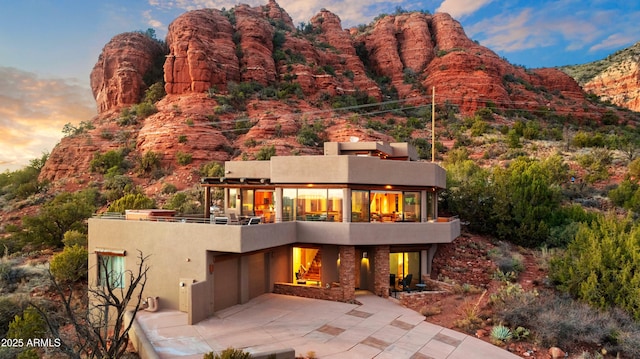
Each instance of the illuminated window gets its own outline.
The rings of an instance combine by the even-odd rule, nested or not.
[[[300,284],[306,284],[321,285],[322,260],[321,252],[319,248],[313,248],[293,247],[293,283]]]
[[[351,199],[351,208],[352,222],[369,222],[369,207],[369,191],[352,190]]]
[[[421,192],[403,192],[403,207],[402,211],[403,215],[403,220],[408,221],[419,222],[421,219]]]
[[[420,279],[420,252],[398,252],[396,253],[391,253],[389,258],[390,274],[394,275],[397,281],[399,281],[406,277],[407,275],[412,274],[412,283],[418,283]]]
[[[298,189],[283,189],[283,221],[290,221],[294,220],[301,221],[321,221],[342,222],[343,190],[341,189],[311,188],[300,188]]]

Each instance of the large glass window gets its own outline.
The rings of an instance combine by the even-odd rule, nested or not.
[[[238,189],[236,188],[229,188],[228,191],[228,203],[227,208],[232,209],[233,209],[237,208],[238,196],[239,196]]]
[[[427,191],[427,219],[430,220],[435,220],[437,200],[435,191]]]
[[[108,283],[113,288],[124,288],[124,279],[125,269],[124,256],[118,256],[102,254],[98,254],[98,284],[105,287]]]
[[[283,221],[290,221],[294,220],[303,221],[327,221],[338,222],[342,221],[343,189],[311,188],[301,188],[299,189],[283,189]]]
[[[398,252],[396,253],[390,253],[389,261],[391,278],[394,278],[396,287],[399,287],[399,283],[411,273],[411,283],[420,283],[420,252]]]
[[[418,222],[421,220],[421,211],[420,213],[421,205],[421,192],[403,192],[403,221]]]
[[[308,284],[321,285],[322,260],[321,252],[319,248],[313,248],[293,247],[293,283],[300,284]]]
[[[369,191],[353,190],[351,197],[351,216],[352,214],[351,222],[369,222],[370,218],[369,211],[370,206],[369,203]]]
[[[283,191],[283,195],[282,221],[291,221],[295,220],[296,216],[295,209],[295,205],[297,190],[289,188],[285,188]]]
[[[393,222],[402,220],[402,192],[397,192],[371,191],[370,213],[372,222]]]
[[[242,189],[241,192],[241,197],[242,205],[241,212],[240,214],[244,216],[251,216],[255,215],[254,210],[254,190],[250,189]]]
[[[274,209],[275,209],[274,196],[274,192],[271,190],[255,190],[254,212],[255,216],[259,216],[263,218],[264,222],[269,223],[273,223],[275,218]]]

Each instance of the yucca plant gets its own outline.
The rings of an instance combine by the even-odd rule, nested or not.
[[[493,327],[491,333],[491,338],[495,343],[500,344],[506,343],[508,341],[512,339],[513,335],[511,330],[507,327],[500,324]]]

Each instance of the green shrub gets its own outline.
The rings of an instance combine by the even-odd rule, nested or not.
[[[316,121],[312,124],[307,123],[303,124],[296,138],[299,143],[305,146],[318,146],[322,144],[324,139],[324,132],[325,128],[321,121]]]
[[[204,354],[203,359],[251,359],[251,354],[238,349],[228,348],[220,353],[215,354],[212,352]]]
[[[138,172],[142,175],[147,175],[152,174],[160,169],[161,161],[161,155],[153,151],[147,151],[142,157],[138,159]]]
[[[149,86],[149,87],[145,92],[145,94],[143,102],[154,103],[155,103],[160,100],[165,96],[166,96],[166,92],[164,86],[161,82],[157,82]]]
[[[9,325],[16,316],[23,312],[25,304],[16,299],[5,296],[0,296],[0,337],[6,337]]]
[[[165,209],[169,209],[174,210],[182,214],[195,214],[202,213],[202,204],[204,201],[203,195],[201,191],[186,191],[176,193],[168,200],[164,207]]]
[[[271,145],[272,146],[266,146],[261,148],[256,155],[256,160],[269,160],[271,157],[276,155],[276,151],[275,146]]]
[[[217,162],[209,162],[207,163],[202,165],[200,172],[201,176],[206,177],[223,177],[224,175],[224,166],[221,164]]]
[[[187,141],[187,136],[185,135],[179,135],[178,138],[178,143],[186,143]]]
[[[171,194],[177,192],[177,187],[173,184],[169,183],[165,183],[164,185],[163,183],[162,192],[164,194]]]
[[[66,247],[61,253],[54,255],[50,262],[50,270],[55,279],[60,282],[75,282],[87,278],[87,269],[88,253],[86,248],[76,244],[70,247]]]
[[[151,209],[156,207],[156,204],[154,200],[142,194],[128,194],[113,202],[108,208],[108,212],[115,212],[124,213],[128,209]]]
[[[76,230],[70,230],[65,232],[63,242],[66,247],[71,247],[75,245],[86,247],[88,243],[88,238],[87,234],[81,232]]]
[[[600,217],[589,224],[581,224],[573,241],[569,244],[565,253],[554,258],[550,263],[550,277],[558,284],[559,288],[584,301],[596,307],[601,308],[619,307],[625,310],[637,320],[640,320],[640,246],[640,226],[630,218],[622,220],[612,215]]]
[[[9,325],[7,336],[7,338],[18,339],[22,339],[26,342],[28,339],[39,338],[44,338],[46,333],[46,325],[45,321],[37,310],[33,306],[28,306],[21,315],[16,315],[13,321]]]
[[[494,326],[491,331],[491,338],[493,341],[501,344],[509,341],[512,339],[513,335],[510,329],[507,327],[503,325],[499,324],[499,325]]]
[[[178,164],[183,166],[186,165],[190,164],[192,161],[192,154],[188,153],[184,153],[184,152],[179,151],[177,152],[176,153],[176,159]]]
[[[121,172],[126,169],[125,156],[125,152],[122,148],[118,150],[110,150],[104,153],[95,153],[93,158],[90,162],[90,168],[91,172],[95,172],[99,173],[104,174],[113,169],[112,171]]]

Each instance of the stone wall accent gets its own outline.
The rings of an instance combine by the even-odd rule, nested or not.
[[[334,285],[329,287],[301,285],[289,283],[275,283],[274,286],[273,293],[286,295],[303,297],[307,298],[327,300],[343,302],[347,302],[352,301],[349,299],[345,300],[343,290],[339,285]]]
[[[398,301],[404,306],[410,308],[416,308],[416,303],[420,303],[424,305],[430,305],[435,303],[445,298],[452,294],[444,291],[424,291],[422,292],[400,292],[396,293]]]
[[[339,279],[341,288],[343,292],[343,299],[348,302],[355,301],[355,272],[356,262],[355,258],[356,254],[354,246],[339,246],[339,256],[340,260],[339,273]]]
[[[389,261],[390,246],[386,245],[373,247],[374,265],[373,271],[374,277],[374,294],[386,298],[389,296],[389,284],[390,286],[389,277],[390,274]]]

